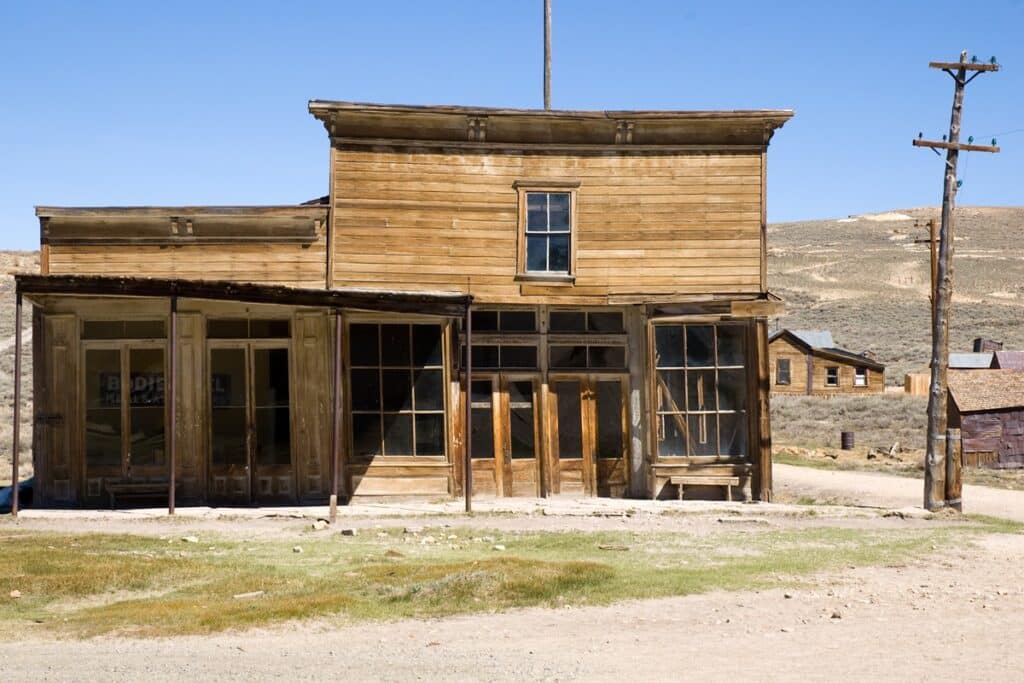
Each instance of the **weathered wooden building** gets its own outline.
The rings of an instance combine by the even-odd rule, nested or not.
[[[163,494],[169,487],[178,501],[239,504],[325,501],[328,496],[461,495],[470,473],[474,494],[660,496],[688,486],[737,484],[762,500],[771,497],[767,317],[779,309],[766,284],[765,183],[769,140],[791,111],[593,112],[390,106],[314,101],[308,107],[330,135],[329,194],[322,202],[274,207],[40,208],[42,273],[17,276],[18,293],[34,305],[36,498],[49,505],[105,506],[113,496]]]
[[[884,365],[867,356],[836,347],[830,332],[780,329],[774,332],[769,337],[771,392],[781,394],[824,395],[870,393],[883,393],[885,389]]]
[[[1024,468],[1024,371],[1013,369],[958,370],[949,374],[948,427],[961,429],[963,460],[965,466],[979,466],[995,468]]]

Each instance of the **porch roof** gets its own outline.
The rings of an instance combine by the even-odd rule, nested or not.
[[[32,273],[13,273],[17,292],[30,298],[34,295],[111,296],[118,297],[165,297],[176,296],[182,298],[351,309],[371,311],[427,314],[454,317],[463,316],[473,299],[472,295],[458,292],[403,292],[357,289],[316,289],[229,281],[172,279],[86,275],[44,275]]]

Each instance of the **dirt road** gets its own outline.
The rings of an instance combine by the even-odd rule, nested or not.
[[[780,499],[795,499],[809,497],[823,501],[897,508],[914,506],[921,507],[923,503],[923,483],[921,479],[865,472],[840,471],[776,464],[773,469],[776,497]],[[981,514],[1024,522],[1024,492],[977,486],[965,485],[963,489],[963,510],[965,514]]]

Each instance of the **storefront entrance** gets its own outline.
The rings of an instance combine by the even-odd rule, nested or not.
[[[239,505],[295,502],[295,491],[292,457],[289,378],[289,351],[286,344],[266,342],[212,343],[209,350],[210,498],[217,502]]]
[[[474,493],[502,496],[518,496],[533,497],[542,495],[541,486],[539,409],[538,411],[539,377],[531,374],[502,375],[474,378],[471,394],[472,418],[472,460]]]
[[[628,377],[622,376],[591,375],[556,375],[549,379],[548,409],[551,434],[551,493],[572,495],[623,496],[626,486],[628,441],[627,402]]]

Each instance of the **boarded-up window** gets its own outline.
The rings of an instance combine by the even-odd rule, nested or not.
[[[654,326],[655,346],[657,444],[659,457],[712,456],[731,459],[742,459],[748,455],[748,432],[747,419],[749,385],[747,380],[745,326],[732,324],[666,325]]]
[[[776,367],[776,384],[781,385],[789,385],[791,381],[790,368],[790,360],[781,358],[777,360]]]
[[[349,380],[351,396],[351,427],[353,452],[356,457],[389,456],[440,456],[445,455],[444,380],[441,326],[432,324],[386,324],[366,323],[349,325]]]

